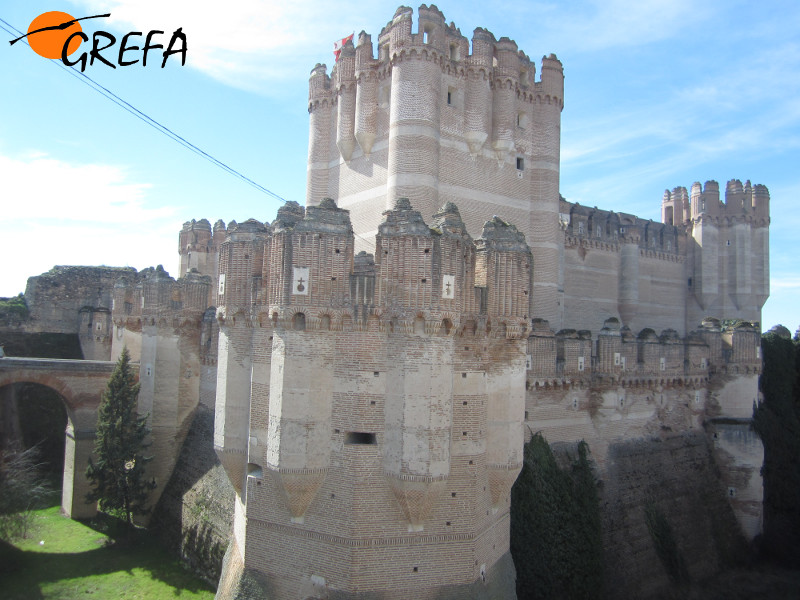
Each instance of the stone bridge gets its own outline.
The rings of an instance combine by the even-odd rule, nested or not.
[[[19,383],[37,383],[53,389],[62,397],[67,413],[67,420],[62,499],[62,509],[71,518],[87,518],[96,514],[96,506],[85,502],[89,486],[85,473],[94,443],[98,407],[104,390],[116,363],[110,361],[73,360],[0,357],[0,399],[5,387]]]

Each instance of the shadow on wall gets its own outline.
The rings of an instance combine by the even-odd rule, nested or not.
[[[235,493],[213,449],[214,409],[201,405],[197,409],[173,473],[154,511],[151,529],[156,532],[167,546],[181,555],[199,576],[216,586],[219,578],[223,557],[229,541],[235,497]]]

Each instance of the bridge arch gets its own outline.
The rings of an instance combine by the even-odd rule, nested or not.
[[[72,518],[90,518],[96,514],[96,504],[87,504],[84,500],[90,488],[85,472],[94,446],[97,412],[101,397],[116,363],[109,361],[96,361],[0,357],[0,390],[18,383],[35,383],[53,389],[63,400],[67,413],[62,494],[62,511]]]

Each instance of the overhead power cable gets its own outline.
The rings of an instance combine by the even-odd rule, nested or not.
[[[53,64],[64,70],[92,89],[148,125],[169,138],[230,174],[251,186],[283,203],[288,201],[279,195],[262,186],[185,139],[92,79],[84,73],[66,65],[61,60],[48,60]],[[1,28],[11,35],[24,35],[19,30],[0,17]],[[354,235],[371,246],[371,242],[354,231]],[[30,46],[27,40],[21,39],[23,43]]]

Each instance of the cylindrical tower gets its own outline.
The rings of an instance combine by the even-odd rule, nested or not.
[[[370,155],[377,133],[377,118],[378,100],[377,96],[378,78],[375,62],[372,58],[372,47],[371,36],[362,31],[359,35],[356,51],[355,75],[357,82],[355,113],[355,137],[365,156]]]
[[[769,228],[770,218],[769,203],[770,199],[768,189],[763,185],[758,184],[752,187],[752,202],[754,217],[753,230],[752,255],[753,265],[752,269],[754,302],[759,309],[763,306],[769,296],[770,289],[769,280]]]
[[[433,279],[434,237],[418,211],[413,209],[408,199],[402,197],[396,201],[394,210],[386,211],[376,241],[376,266],[378,270],[378,296],[380,304],[395,308],[400,317],[387,345],[388,361],[383,460],[387,481],[412,531],[421,531],[436,500],[444,489],[450,472],[450,447],[452,408],[452,338],[438,336],[427,326],[424,314],[414,310],[431,306],[434,295],[441,296],[441,288],[436,289]]]
[[[307,189],[306,204],[310,206],[317,204],[322,198],[328,196],[330,134],[331,136],[333,106],[330,79],[326,73],[326,65],[318,63],[311,72],[309,83],[309,144],[307,174]]]
[[[510,153],[514,151],[514,132],[517,124],[516,95],[520,70],[517,44],[505,36],[495,44],[495,54],[497,62],[493,75],[492,132],[492,146],[500,162],[505,162]]]
[[[470,153],[473,157],[479,153],[487,139],[492,127],[492,91],[491,87],[492,65],[495,39],[493,35],[488,30],[481,28],[476,28],[473,35],[472,42],[473,53],[466,61],[466,78],[464,115],[465,121],[464,134]]]
[[[563,280],[559,269],[561,244],[558,212],[559,204],[559,191],[561,112],[564,104],[564,79],[562,63],[552,54],[542,59],[541,81],[535,85],[535,95],[532,108],[533,147],[531,161],[531,208],[529,226],[529,243],[535,259],[534,269],[533,312],[531,316],[548,320],[555,330],[563,329]]]
[[[231,481],[238,493],[242,492],[246,470],[249,434],[250,388],[252,361],[252,335],[250,306],[254,299],[252,294],[254,277],[261,278],[266,227],[253,219],[240,224],[231,223],[228,228],[228,236],[221,248],[218,296],[219,300],[218,319],[220,323],[214,444],[215,450]]]
[[[402,46],[392,44],[392,70],[388,166],[387,179],[387,208],[391,208],[397,197],[414,197],[415,204],[423,215],[430,216],[439,208],[438,195],[439,165],[440,107],[442,93],[441,70],[437,58],[439,54],[431,43],[426,43],[424,32],[404,39]],[[404,21],[393,25],[393,40],[395,31],[400,29]],[[411,15],[407,13],[400,18],[407,19],[410,27]]]
[[[351,40],[345,44],[340,53],[334,76],[334,82],[338,96],[337,105],[337,130],[336,143],[340,153],[345,162],[349,162],[351,158],[356,145],[355,130],[356,92],[356,82],[355,69],[356,53]]]

